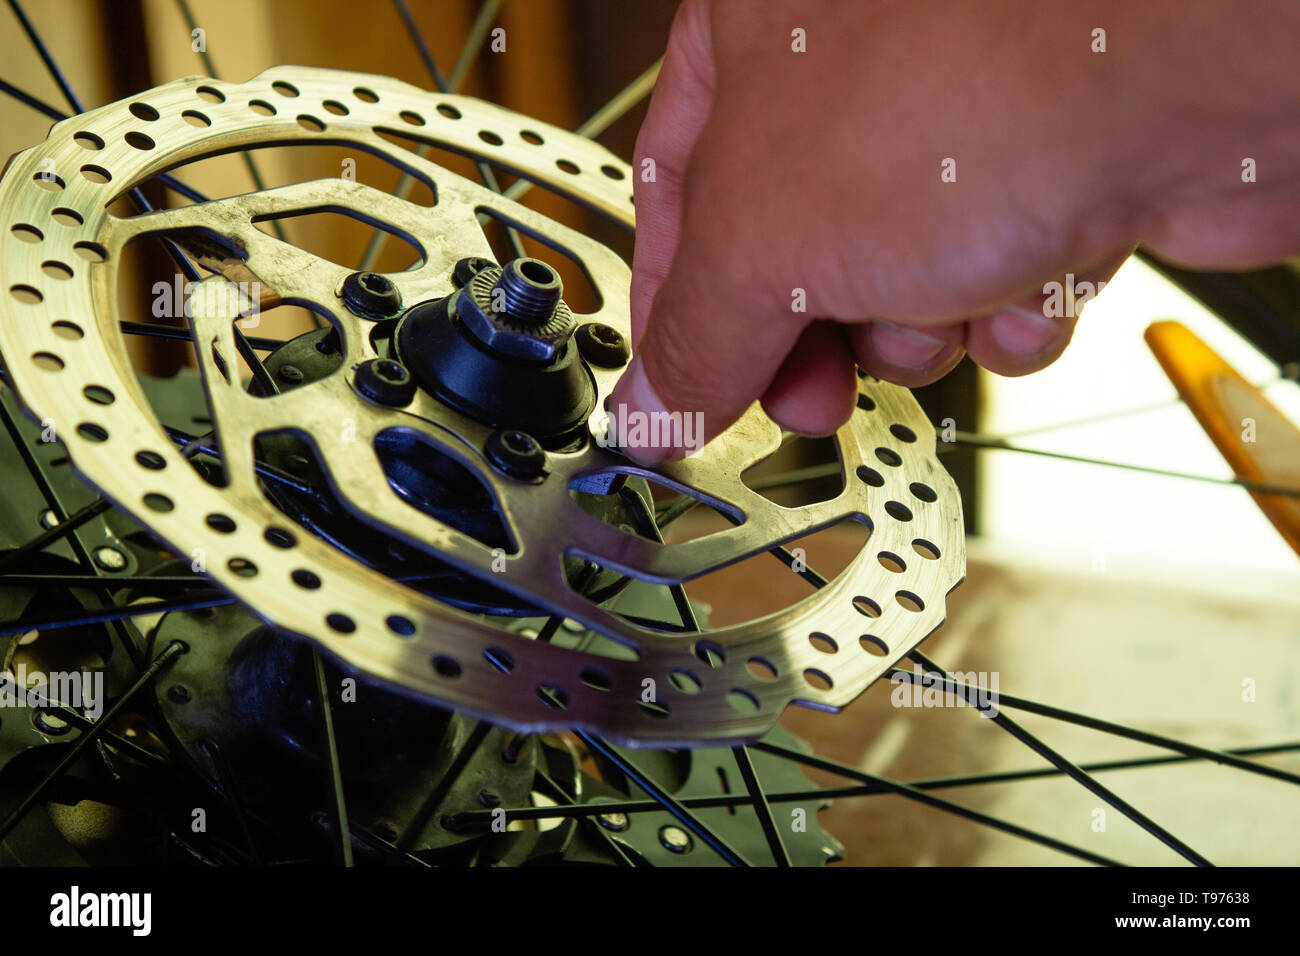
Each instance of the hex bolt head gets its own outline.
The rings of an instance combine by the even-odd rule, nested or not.
[[[377,403],[395,407],[404,407],[413,400],[416,390],[416,383],[404,365],[393,360],[378,358],[361,363],[356,369],[354,383],[358,391]]]
[[[103,570],[112,572],[121,571],[127,567],[127,558],[120,550],[111,546],[105,545],[96,548],[92,556],[96,565]]]
[[[294,365],[290,364],[286,364],[279,369],[277,374],[280,379],[286,383],[291,384],[298,384],[304,381],[305,376],[301,369]]]
[[[620,812],[613,812],[599,815],[597,819],[600,826],[605,829],[616,832],[626,831],[629,827],[629,820],[627,814]]]
[[[591,364],[606,368],[618,368],[624,366],[630,358],[631,350],[626,338],[621,332],[609,325],[594,322],[582,325],[575,331],[575,338],[580,354]]]
[[[452,274],[452,280],[457,288],[465,287],[479,272],[496,265],[492,260],[481,257],[468,257],[460,260],[455,264]]]
[[[493,431],[485,445],[485,453],[492,464],[507,475],[524,480],[529,480],[542,476],[547,461],[545,451],[533,436],[515,429]]]
[[[400,311],[402,302],[400,293],[394,284],[386,276],[371,272],[352,273],[343,281],[339,294],[348,310],[363,318],[380,319],[391,317]]]

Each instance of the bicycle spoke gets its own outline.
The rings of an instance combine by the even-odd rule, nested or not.
[[[70,107],[77,113],[83,112],[84,108],[67,81],[62,71],[56,63],[17,0],[9,0],[9,5],[20,22],[31,43],[44,63],[48,71],[62,92]]]
[[[575,734],[586,743],[588,747],[612,763],[629,779],[639,787],[727,862],[734,867],[749,867],[749,863],[737,852],[678,801],[651,780],[604,740],[580,730],[574,730]]]
[[[250,150],[240,150],[239,152],[257,191],[265,191],[266,186]],[[191,36],[198,27],[187,0],[175,0]],[[198,52],[206,73],[210,78],[220,79],[211,55],[204,44]],[[281,222],[277,219],[270,219],[270,225],[277,238],[284,242],[289,242]]]
[[[451,765],[425,799],[416,814],[403,830],[394,846],[399,853],[406,853],[423,831],[433,814],[443,802],[492,728],[486,721],[478,721],[454,758]]]
[[[340,843],[340,856],[343,867],[351,867],[354,863],[338,745],[334,727],[330,695],[320,651],[313,647],[312,654],[316,687],[315,698],[319,713],[320,729],[327,757],[328,772],[326,776],[330,797],[334,807],[336,830]]]
[[[622,813],[629,814],[662,812],[662,806],[651,800],[630,800],[558,807],[520,807],[501,810],[507,820],[535,820],[594,816],[606,813]],[[1064,772],[1055,767],[1041,767],[1032,769],[904,781],[903,785],[922,791],[1011,783],[1062,776]],[[891,789],[871,783],[848,787],[822,787],[805,790],[763,794],[769,804],[875,796],[893,793]],[[1091,773],[1144,768],[1197,761],[1205,758],[1181,754],[1088,763],[1079,766]],[[733,793],[718,796],[681,798],[682,805],[691,809],[731,808],[752,805],[750,795]],[[457,811],[446,822],[453,830],[488,826],[492,821],[492,811]],[[1300,742],[1232,749],[1224,752],[1237,756],[1273,755],[1300,751]]]
[[[886,780],[841,764],[776,745],[759,741],[752,747],[827,772],[877,785],[899,796],[1063,852],[1100,865],[1119,866],[1118,862],[1048,836],[931,795],[915,787]]]
[[[998,707],[1006,706],[1148,744],[1294,784],[1300,785],[1300,775],[1246,760],[1226,752],[1203,747],[1037,702],[999,692],[997,696]],[[956,681],[947,675],[942,683],[946,691],[967,700],[979,693],[979,689]],[[915,684],[917,675],[892,667],[887,673],[892,678],[899,677]]]
[[[750,804],[754,810],[774,858],[777,867],[789,867],[791,862],[757,776],[748,748],[744,745],[737,745],[733,751],[750,799]]]
[[[104,513],[113,507],[112,503],[101,497],[61,521],[34,539],[0,557],[0,574],[26,556],[43,550],[53,543],[61,540],[99,515]]]
[[[1071,777],[1082,786],[1183,857],[1198,866],[1211,866],[1211,862],[1068,760],[1053,749],[1000,712],[994,712],[985,704],[980,704],[977,696],[972,704],[995,723]],[[912,659],[933,672],[948,676],[946,672],[918,651],[914,650],[908,654]]]
[[[70,614],[34,615],[9,622],[0,622],[0,636],[26,633],[33,630],[53,630],[76,626],[103,623],[173,611],[186,611],[235,604],[235,599],[218,592],[203,592],[199,594],[128,605],[87,610]]]
[[[192,342],[194,337],[188,329],[122,320],[119,324],[122,332],[126,334],[148,336],[172,340]],[[287,343],[283,340],[252,336],[246,336],[247,341],[256,350],[269,352],[275,351]]]
[[[1088,464],[1139,472],[1164,477],[1221,485],[1242,487],[1253,492],[1300,498],[1300,488],[1272,485],[1238,477],[1224,478],[1188,473],[1128,463],[1110,461],[1014,445],[997,436],[985,436],[963,431],[955,431],[955,443],[977,448],[1014,452],[1057,459],[1075,463]],[[936,450],[940,453],[950,450],[952,443],[942,442]]]
[[[408,34],[425,64],[438,91],[444,93],[457,92],[460,81],[451,82],[444,76],[404,0],[393,0],[393,4],[402,19]],[[359,266],[359,271],[370,271],[388,240],[388,232],[378,229],[372,236]],[[485,186],[493,192],[502,193],[492,167],[484,161],[476,160],[475,165]],[[415,182],[414,177],[404,171],[393,194],[402,199],[407,197]],[[516,257],[526,256],[521,237],[514,228],[506,227],[507,236]],[[458,58],[458,64],[467,57],[471,63],[478,45],[472,45],[475,33],[471,31]],[[480,9],[478,21],[484,20],[484,34],[495,14],[495,6],[491,10],[485,21],[484,13],[491,4],[489,0]],[[428,144],[420,144],[415,152],[425,159],[432,153]]]
[[[199,748],[211,762],[219,784],[229,803],[246,846],[249,858],[254,865],[260,865],[266,861],[253,835],[247,811],[244,805],[236,779],[223,749],[212,738],[205,738],[198,743]]]
[[[0,827],[0,843],[4,840],[33,807],[47,788],[75,763],[90,744],[101,737],[115,719],[140,691],[149,686],[166,666],[188,650],[182,642],[173,641],[149,666],[128,689],[95,723],[91,729],[81,734],[69,750],[63,757],[24,798]]]

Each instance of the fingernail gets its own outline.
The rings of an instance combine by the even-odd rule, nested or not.
[[[871,322],[870,333],[872,344],[880,358],[892,364],[905,368],[920,369],[940,354],[947,344],[944,340],[912,328],[881,321]]]
[[[673,447],[673,435],[662,435],[660,427],[646,427],[650,423],[668,421],[667,409],[650,384],[639,356],[636,356],[616,385],[608,405],[610,435],[615,437],[615,444],[625,455],[644,465],[657,465],[669,457]]]
[[[1047,316],[1019,306],[1013,306],[995,316],[992,322],[992,336],[1007,351],[1023,355],[1034,355],[1046,349],[1055,342],[1059,333],[1058,323]]]

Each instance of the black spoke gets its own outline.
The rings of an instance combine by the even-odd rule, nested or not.
[[[507,820],[534,820],[594,816],[607,813],[637,814],[663,811],[662,805],[650,800],[627,800],[592,804],[577,804],[561,807],[519,807],[502,810]],[[1011,783],[1062,776],[1064,772],[1055,767],[1041,767],[1031,769],[905,781],[903,785],[922,791]],[[812,801],[885,795],[895,791],[873,783],[842,787],[826,787],[763,794],[769,804]],[[1204,758],[1181,754],[1096,762],[1079,765],[1091,773],[1135,769],[1197,761]],[[731,808],[752,805],[751,795],[732,793],[717,796],[680,798],[682,805],[691,809]],[[492,819],[491,811],[459,811],[448,818],[447,825],[455,830],[489,826]],[[1261,756],[1300,752],[1300,742],[1276,744],[1234,749],[1226,752],[1238,756]]]
[[[773,744],[760,741],[751,746],[755,748],[821,770],[879,786],[894,794],[1057,850],[1100,865],[1119,866],[1118,862],[1010,822],[1001,820],[931,795],[915,787],[886,780],[844,765]]]
[[[789,867],[791,862],[756,773],[748,748],[744,745],[737,745],[733,751],[750,799],[751,804],[759,821],[777,867]]]
[[[83,610],[75,613],[38,614],[22,617],[14,621],[0,623],[0,635],[24,634],[32,630],[50,630],[101,623],[173,611],[184,611],[228,605],[235,603],[234,599],[220,592],[207,591],[196,594],[139,603],[125,606]]]
[[[135,322],[123,320],[120,324],[121,331],[126,334],[147,336],[180,341],[193,342],[193,336],[190,330],[177,327]],[[245,336],[252,347],[260,351],[274,351],[286,344],[284,340],[250,336]]]
[[[1015,452],[1065,461],[1138,472],[1158,476],[1226,486],[1237,486],[1258,493],[1300,498],[1300,488],[1263,483],[1239,477],[1221,478],[1128,463],[1111,461],[1015,445],[998,436],[987,436],[956,430],[954,443],[940,442],[936,450],[941,454],[951,449],[953,444],[991,450]]]
[[[117,716],[138,693],[152,683],[162,670],[188,649],[182,642],[174,641],[159,655],[120,698],[98,719],[90,730],[83,732],[63,757],[22,800],[0,827],[0,843],[5,839],[33,807],[47,788],[78,760],[89,745],[102,736]]]
[[[723,839],[707,827],[681,803],[652,781],[626,758],[605,741],[584,731],[576,730],[577,736],[585,742],[587,746],[613,764],[628,778],[731,865],[737,867],[749,867],[749,863]]]
[[[331,701],[322,658],[318,649],[313,647],[312,653],[316,687],[315,699],[318,708],[323,748],[327,755],[328,774],[327,781],[335,816],[336,832],[340,841],[340,860],[345,867],[354,866],[347,808],[344,792],[340,759],[333,721]]]
[[[44,472],[32,449],[28,446],[6,401],[0,395],[0,417],[10,438],[23,460],[29,474],[57,523],[62,524],[69,520],[69,516],[52,484]],[[137,669],[143,666],[143,660],[125,627],[116,619],[112,626],[113,632],[127,657]],[[98,575],[99,571],[84,543],[75,530],[67,537],[80,566],[91,573]],[[110,587],[107,583],[93,593],[96,600],[103,606],[112,605],[107,595]]]
[[[1127,818],[1183,857],[1198,866],[1211,866],[1210,861],[1064,757],[999,711],[994,710],[976,696],[969,702],[992,721],[1072,778],[1086,789],[1120,812]],[[934,673],[948,676],[946,672],[918,651],[914,650],[908,654],[917,663]]]
[[[392,0],[406,30],[431,76],[437,90],[442,93],[454,92],[436,61],[404,0]],[[359,270],[367,271],[374,263],[387,239],[387,233],[380,229],[374,235],[363,257]],[[475,160],[475,166],[484,185],[494,193],[502,193],[491,165],[481,160]],[[517,231],[509,226],[505,228],[514,256],[521,258],[527,255]],[[410,173],[404,173],[397,190],[398,197],[404,196],[404,187],[409,190]],[[427,155],[427,150],[420,155]]]
[[[492,729],[492,725],[482,721],[478,721],[457,753],[451,765],[428,795],[415,815],[405,827],[394,846],[401,854],[408,852],[425,828],[432,816],[443,802],[484,740]]]
[[[1300,785],[1300,775],[1244,759],[1229,752],[1214,750],[1037,702],[999,692],[997,696],[997,706],[1007,706],[1155,746],[1176,751],[1187,756],[1202,759],[1295,784]],[[967,701],[978,698],[980,689],[959,682],[946,674],[941,683],[947,692]],[[886,674],[892,678],[904,679],[911,683],[917,683],[917,675],[897,668],[891,668]]]
[[[22,26],[30,41],[63,94],[72,110],[77,113],[84,112],[84,108],[51,55],[17,0],[9,0],[9,4]]]
[[[113,507],[112,503],[103,498],[99,498],[70,515],[34,539],[0,557],[0,574],[29,555],[43,550],[51,544],[62,540],[84,525]]]

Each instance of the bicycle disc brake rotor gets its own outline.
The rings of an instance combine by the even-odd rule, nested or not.
[[[409,238],[424,256],[417,268],[387,275],[406,306],[447,310],[458,260],[494,255],[479,220],[485,212],[578,260],[602,304],[576,323],[601,322],[629,337],[627,265],[607,247],[381,137],[388,132],[492,162],[632,226],[631,168],[589,140],[464,96],[435,95],[389,78],[291,66],[267,71],[244,85],[189,77],[55,124],[45,142],[14,157],[1,184],[3,300],[0,346],[11,382],[34,417],[53,422],[78,472],[182,555],[203,555],[207,573],[266,621],[313,640],[344,663],[448,707],[521,730],[589,729],[626,743],[663,746],[731,742],[759,737],[791,701],[830,710],[844,706],[942,622],[946,594],[964,575],[963,523],[955,484],[934,459],[934,432],[908,390],[863,378],[858,410],[836,436],[845,487],[831,500],[785,509],[745,486],[740,474],[778,449],[782,435],[757,406],[701,452],[651,472],[592,441],[621,368],[576,357],[572,338],[556,338],[584,392],[577,431],[548,445],[541,477],[512,477],[485,450],[502,424],[425,386],[403,407],[372,400],[358,386],[358,365],[377,358],[373,321],[345,309],[339,294],[351,271],[264,233],[254,221],[320,210],[343,211]],[[870,527],[869,542],[828,586],[789,608],[748,623],[684,635],[643,628],[586,596],[565,568],[580,560],[656,584],[677,584],[845,520]],[[117,305],[118,263],[128,242],[166,235],[187,250],[223,248],[191,299],[188,319],[222,457],[224,484],[204,480],[161,426],[127,358]],[[623,655],[598,654],[542,641],[415,589],[289,518],[259,476],[259,446],[288,433],[310,446],[348,521],[538,610],[577,621],[623,647]],[[349,178],[319,180],[120,219],[106,208],[135,184],[204,156],[265,144],[340,144],[386,158],[432,189],[436,205],[424,208]],[[234,321],[250,310],[230,279],[259,281],[263,303],[302,302],[331,320],[343,359],[327,375],[276,395],[255,397],[225,365],[238,354]],[[579,505],[577,492],[606,492],[615,476],[646,476],[722,511],[735,526],[684,543],[668,545],[604,521]],[[506,535],[501,547],[395,491],[383,457],[395,434],[449,459],[481,485]],[[758,657],[776,671],[773,680],[756,677],[746,664]],[[545,399],[539,392],[517,401],[522,416]],[[657,707],[643,706],[647,678],[658,688]]]

